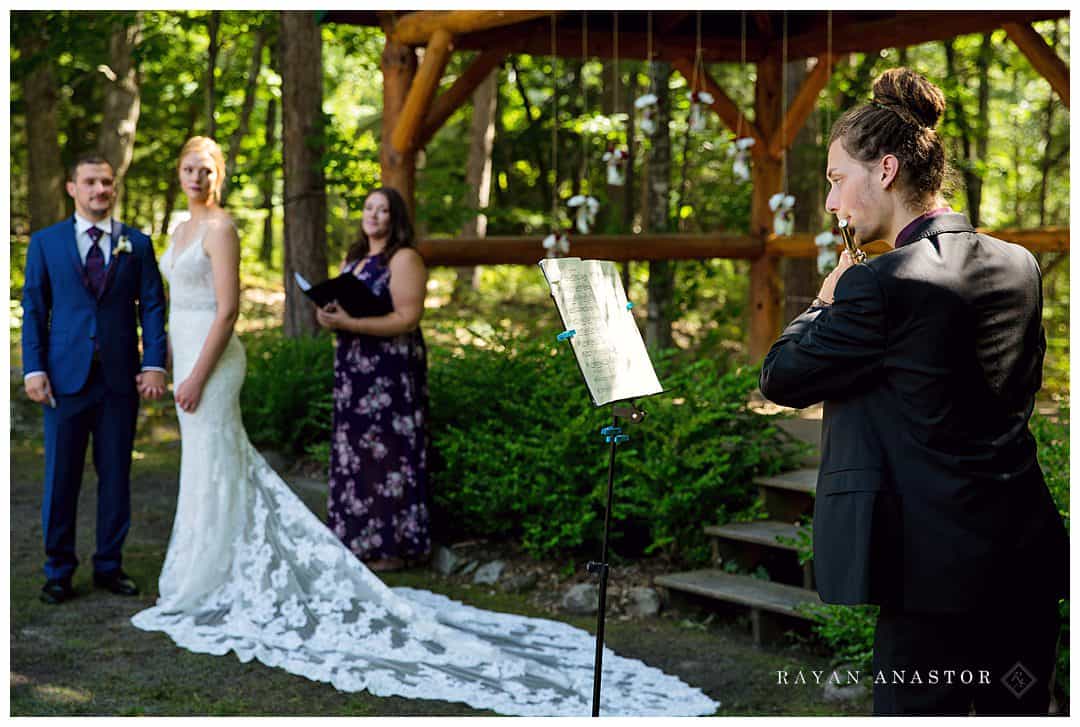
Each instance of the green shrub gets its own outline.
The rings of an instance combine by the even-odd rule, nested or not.
[[[243,339],[247,355],[247,375],[241,394],[241,405],[245,427],[252,442],[258,446],[272,448],[288,456],[302,457],[310,447],[329,442],[332,412],[333,364],[334,355],[331,336],[326,335],[288,340],[275,332]]]
[[[611,422],[610,407],[594,408],[567,344],[556,344],[554,331],[524,338],[492,333],[483,346],[432,349],[430,369],[435,502],[452,535],[520,536],[529,552],[539,555],[596,545],[602,536],[609,450],[598,431]],[[708,560],[703,524],[728,519],[751,505],[756,493],[750,482],[755,476],[793,466],[801,449],[772,425],[773,418],[754,414],[746,408],[747,394],[756,385],[757,371],[749,369],[726,370],[723,362],[701,361],[685,365],[669,354],[657,360],[658,374],[668,393],[638,402],[648,413],[644,423],[623,427],[631,440],[619,447],[612,515],[613,543],[623,556],[659,549],[697,563]]]

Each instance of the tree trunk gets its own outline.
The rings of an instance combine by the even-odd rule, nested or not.
[[[751,262],[749,295],[750,309],[748,352],[751,361],[759,361],[767,352],[780,330],[783,307],[780,292],[779,262],[775,256],[763,255]],[[754,162],[752,168],[751,234],[761,236],[763,240],[772,230],[773,214],[768,205],[769,197],[783,189],[783,170],[780,160],[773,159],[764,148],[753,146]],[[774,56],[766,56],[757,63],[757,77],[755,85],[755,120],[764,138],[768,139],[778,132],[781,125],[782,109],[781,91],[782,71],[780,60]]]
[[[265,212],[260,252],[260,260],[268,266],[272,264],[273,250],[273,215],[274,211],[273,196],[275,183],[274,166],[267,163],[262,182],[262,206]],[[271,156],[276,145],[277,105],[275,98],[271,98],[267,103],[265,141],[264,154]]]
[[[52,59],[47,53],[48,39],[43,30],[35,28],[35,32],[19,33],[16,40],[21,56],[37,60],[36,66],[23,78],[23,99],[26,106],[26,127],[28,151],[28,182],[30,230],[39,230],[62,219],[66,214],[68,198],[64,190],[65,172],[60,153],[57,108],[58,104],[57,85],[54,79]]]
[[[165,196],[164,210],[161,227],[158,231],[159,236],[168,234],[170,219],[173,212],[179,190],[179,184],[178,175],[174,169],[170,169],[168,179]],[[199,114],[199,104],[193,97],[189,103],[187,132],[184,140],[193,137]]]
[[[525,111],[526,121],[531,131],[536,124],[533,114],[533,106],[529,100],[520,69],[511,57],[509,62],[515,80],[515,84]],[[545,151],[543,144],[535,144],[532,149],[539,173],[539,180],[547,180],[549,173],[546,160],[550,157],[550,148]],[[543,197],[543,210],[551,210],[553,203],[553,190],[549,184],[539,184],[539,189]],[[557,123],[557,115],[553,114],[553,123]],[[555,173],[556,181],[558,178],[557,169]]]
[[[646,210],[648,231],[655,233],[669,231],[670,227],[671,147],[669,124],[670,117],[669,84],[672,66],[666,62],[653,62],[650,67],[652,86],[657,97],[656,130],[651,136],[646,181],[648,200]],[[654,351],[671,347],[673,343],[671,330],[674,287],[674,265],[671,260],[649,261],[647,318],[645,339],[648,348]]]
[[[116,211],[123,208],[123,181],[132,158],[137,124],[140,112],[140,94],[138,70],[132,56],[134,50],[141,41],[142,13],[135,13],[130,24],[115,28],[109,40],[110,66],[100,68],[106,79],[102,120],[98,141],[98,151],[113,165],[117,190]]]
[[[483,211],[488,207],[490,200],[492,165],[492,152],[494,141],[498,90],[499,68],[490,71],[488,76],[476,89],[472,95],[473,110],[470,128],[470,146],[466,166],[466,205],[477,213],[465,223],[462,232],[463,237],[486,238],[487,218]],[[464,266],[456,268],[457,275],[453,291],[453,298],[460,298],[467,284],[475,290],[478,286],[479,266]]]
[[[326,197],[322,161],[323,118],[322,113],[323,80],[322,51],[320,30],[312,11],[281,11],[280,26],[283,125],[282,144],[284,167],[284,219],[285,336],[292,337],[313,334],[319,330],[315,319],[314,308],[298,289],[294,279],[294,271],[311,281],[321,281],[327,275],[326,224]]]
[[[823,186],[820,182],[826,164],[822,145],[816,142],[818,131],[818,115],[811,114],[802,128],[797,133],[787,154],[787,190],[796,198],[795,215],[795,228],[797,232],[808,232],[815,234],[824,229],[823,210]],[[784,258],[781,263],[784,297],[783,321],[790,321],[807,308],[821,286],[815,258]],[[808,61],[800,60],[788,63],[786,100],[790,103],[808,74]]]
[[[236,167],[242,142],[247,133],[251,114],[254,106],[259,77],[262,64],[262,51],[267,35],[267,30],[264,26],[259,28],[255,35],[254,44],[238,125],[230,137],[226,159],[226,171],[221,203],[223,207],[233,187],[232,180]]]
[[[221,19],[221,11],[212,11],[207,20],[207,29],[209,41],[207,61],[207,72],[205,85],[206,101],[206,136],[214,138],[216,131],[216,86],[215,75],[218,54],[220,49],[219,34]]]

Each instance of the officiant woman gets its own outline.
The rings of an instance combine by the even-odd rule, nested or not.
[[[424,308],[427,270],[416,248],[406,203],[398,191],[385,187],[371,192],[365,200],[359,238],[348,250],[341,272],[353,274],[376,295],[392,302],[392,312],[384,316],[353,318],[333,303],[317,310],[318,324],[336,333],[334,375],[334,406],[329,479],[328,524],[349,549],[373,571],[397,570],[430,554],[428,489],[426,455],[428,398],[426,378],[426,351],[419,324]]]

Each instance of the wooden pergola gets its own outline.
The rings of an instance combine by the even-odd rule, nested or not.
[[[847,54],[906,46],[1002,28],[1069,107],[1069,67],[1031,26],[1032,22],[1069,16],[1067,11],[919,11],[704,11],[699,14],[704,63],[747,61],[757,66],[753,114],[746,113],[707,72],[700,80],[713,97],[712,109],[727,127],[753,137],[751,229],[749,235],[709,234],[588,235],[574,238],[574,255],[619,260],[734,258],[751,259],[749,352],[752,359],[762,357],[780,330],[782,309],[779,262],[782,257],[814,257],[813,235],[773,236],[769,197],[783,189],[783,156],[812,112],[837,62]],[[587,14],[589,56],[614,58],[614,11],[462,11],[330,11],[319,13],[320,22],[381,26],[387,38],[382,60],[384,98],[381,155],[382,183],[399,189],[412,204],[416,155],[495,67],[511,54],[551,55],[552,15],[559,57],[581,57],[583,13]],[[646,60],[651,45],[653,59],[666,61],[689,80],[694,72],[699,19],[695,11],[618,11],[618,55],[622,59]],[[419,248],[429,265],[534,264],[541,255],[536,236],[424,239]],[[996,231],[992,233],[1037,251],[1069,251],[1068,228]],[[814,57],[818,61],[784,111],[782,100],[782,58],[790,61]],[[440,93],[440,80],[454,51],[478,52],[465,72]],[[417,49],[423,47],[423,62],[418,64]]]

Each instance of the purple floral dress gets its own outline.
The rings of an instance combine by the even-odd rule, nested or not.
[[[426,350],[420,328],[392,338],[338,332],[336,340],[333,427],[329,480],[328,523],[338,537],[356,556],[364,560],[391,558],[415,559],[426,556],[430,550],[426,456],[428,395],[426,377]],[[378,296],[389,298],[390,269],[379,255],[346,264],[344,271],[351,271]]]

